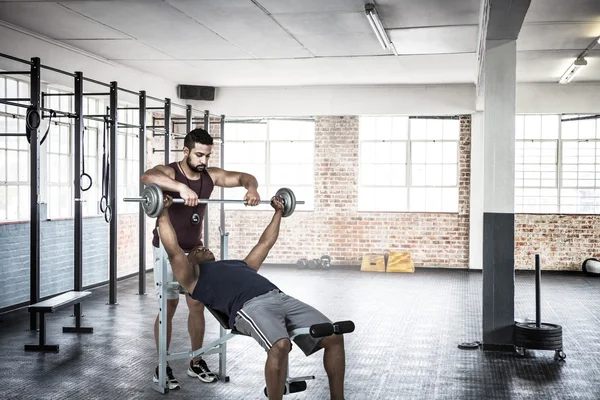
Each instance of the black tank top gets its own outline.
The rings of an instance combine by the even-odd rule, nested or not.
[[[199,278],[192,294],[193,298],[213,309],[225,314],[229,317],[229,328],[233,328],[237,313],[247,301],[278,288],[277,286],[251,268],[243,260],[223,260],[199,265]]]
[[[186,206],[183,204],[173,204],[168,209],[170,219],[177,236],[179,245],[186,253],[190,251],[195,247],[203,244],[202,240],[203,222],[206,209],[206,204],[199,204],[197,208]],[[178,163],[175,162],[167,165],[175,170],[175,180],[189,186],[192,190],[198,194],[198,199],[209,199],[214,187],[214,183],[205,168],[201,174],[201,178],[197,180],[186,179],[179,168]],[[153,239],[152,243],[154,247],[159,247],[159,239],[156,228],[153,231]],[[195,211],[198,214],[201,222],[196,225],[192,224],[191,219]],[[171,196],[174,198],[181,198],[180,194],[176,192],[164,191],[163,193]],[[159,224],[157,219],[156,224]]]

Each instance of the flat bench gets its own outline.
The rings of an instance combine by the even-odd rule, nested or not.
[[[46,344],[46,332],[45,317],[46,313],[53,313],[57,310],[73,304],[79,304],[85,298],[93,294],[89,291],[70,291],[29,306],[28,309],[29,313],[39,313],[39,344],[35,345],[26,344],[24,347],[25,351],[34,351],[55,352],[59,352],[59,345],[50,345]],[[93,327],[81,327],[80,313],[76,312],[76,327],[63,327],[63,333],[93,333]]]

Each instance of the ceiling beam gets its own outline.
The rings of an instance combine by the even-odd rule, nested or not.
[[[476,86],[478,95],[482,82],[483,67],[485,61],[484,57],[487,40],[516,40],[518,37],[531,2],[531,0],[481,0],[478,43],[477,50]]]

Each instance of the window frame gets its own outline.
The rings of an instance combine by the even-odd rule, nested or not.
[[[406,163],[401,165],[405,165],[405,185],[365,185],[359,169],[358,186],[357,195],[358,193],[357,211],[360,213],[382,212],[387,213],[448,213],[455,214],[459,213],[460,207],[460,203],[457,195],[456,203],[453,206],[451,211],[435,210],[437,211],[415,209],[411,204],[411,189],[438,189],[443,190],[447,188],[455,188],[459,194],[460,178],[460,152],[461,132],[459,124],[456,139],[446,139],[442,133],[442,139],[429,139],[423,138],[413,139],[413,134],[411,120],[415,119],[434,120],[455,120],[460,121],[460,116],[428,116],[387,115],[382,117],[393,117],[406,118],[406,139],[361,139],[360,124],[359,125],[359,146],[358,150],[359,164],[359,168],[363,167],[362,159],[363,143],[405,143],[405,157]],[[417,185],[413,184],[413,167],[416,165],[442,165],[442,170],[445,165],[451,166],[454,163],[446,163],[432,164],[425,161],[417,163],[413,162],[413,143],[456,143],[456,169],[455,171],[456,181],[455,185],[433,185]],[[371,190],[380,188],[389,189],[402,189],[406,190],[406,207],[398,210],[365,208],[360,207],[360,192],[363,190]],[[365,115],[358,118],[375,118],[380,117],[379,115]],[[366,163],[364,164],[377,165],[374,163]],[[386,165],[394,165],[394,163],[383,164]],[[441,204],[445,204],[443,198]]]

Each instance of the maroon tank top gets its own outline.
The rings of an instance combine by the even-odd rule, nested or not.
[[[206,209],[206,204],[199,204],[197,208],[175,203],[168,210],[170,219],[177,236],[179,245],[186,253],[192,250],[195,246],[202,245],[203,222]],[[211,178],[206,169],[202,171],[200,179],[196,180],[188,179],[184,176],[179,168],[178,163],[176,162],[167,165],[175,170],[175,180],[189,186],[193,191],[197,193],[199,199],[209,199],[214,187],[214,183]],[[153,231],[153,239],[152,243],[154,247],[159,247],[159,239],[156,227]],[[194,225],[191,221],[193,213],[197,213],[200,217],[200,223]],[[181,198],[180,194],[176,192],[164,191],[164,194],[168,194],[174,198]]]

